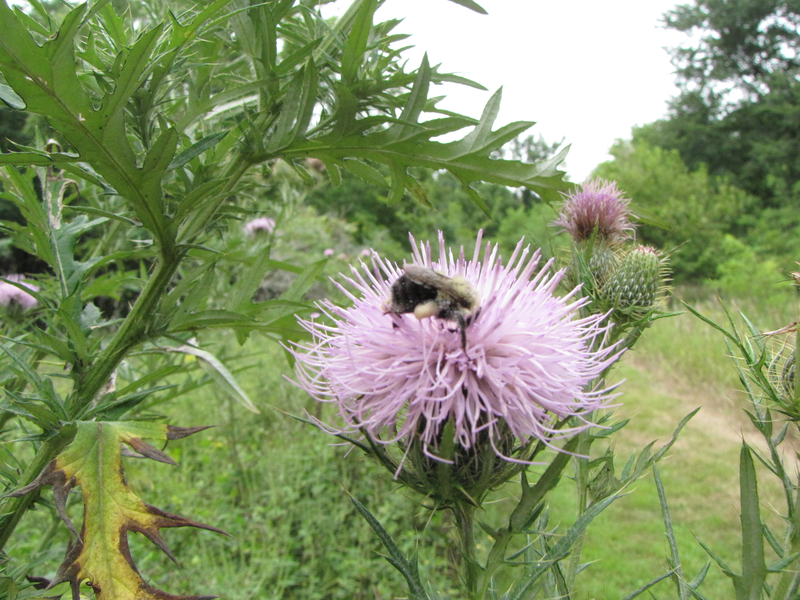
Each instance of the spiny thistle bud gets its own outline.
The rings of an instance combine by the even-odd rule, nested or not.
[[[646,246],[638,246],[626,252],[621,258],[619,265],[602,288],[600,294],[602,299],[615,309],[620,309],[633,314],[645,312],[654,306],[661,287],[661,281],[662,259],[654,248]]]
[[[605,283],[616,270],[618,268],[620,260],[618,254],[609,246],[602,244],[596,244],[592,255],[589,260],[589,269],[594,279],[595,286],[598,288],[602,287]]]
[[[796,363],[795,351],[792,352],[783,365],[782,380],[783,386],[786,391],[788,396],[791,397],[794,395],[795,367]]]
[[[561,227],[572,236],[576,243],[589,240],[594,236],[599,240],[609,245],[618,243],[630,237],[630,233],[634,228],[630,220],[629,200],[622,197],[623,192],[617,189],[616,183],[600,179],[582,184],[581,190],[566,195],[557,220],[552,224]]]
[[[796,349],[785,345],[772,354],[768,366],[768,374],[770,382],[777,393],[779,401],[779,410],[796,421],[800,419],[800,408],[795,399]],[[764,335],[769,336],[776,334],[791,333],[796,332],[795,325],[793,324],[775,332],[770,332]]]

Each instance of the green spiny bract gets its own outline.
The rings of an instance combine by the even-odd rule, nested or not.
[[[596,302],[600,289],[617,268],[620,262],[620,252],[618,248],[599,241],[594,241],[588,244],[579,244],[575,246],[572,259],[566,266],[563,284],[567,291],[581,284],[585,293]]]
[[[794,385],[796,365],[796,351],[793,351],[787,359],[783,367],[782,374],[782,382],[788,396],[792,397],[794,393]]]
[[[603,286],[617,269],[620,263],[620,259],[617,252],[608,245],[598,243],[595,246],[594,251],[590,258],[588,263],[589,269],[594,279],[595,288],[598,289],[603,287]]]
[[[662,280],[661,274],[662,268],[662,259],[654,248],[646,246],[637,246],[623,254],[619,260],[619,265],[602,287],[599,295],[601,300],[612,308],[621,310],[632,315],[636,315],[649,311],[655,304],[661,288]]]
[[[784,346],[778,351],[771,354],[767,370],[769,381],[775,392],[778,403],[777,409],[794,421],[800,421],[800,407],[795,400],[796,349]]]

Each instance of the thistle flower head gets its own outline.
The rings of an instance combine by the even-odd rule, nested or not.
[[[561,227],[572,236],[577,243],[592,238],[596,230],[598,239],[610,244],[616,243],[628,238],[634,227],[630,220],[629,200],[622,197],[622,192],[617,189],[616,183],[599,179],[582,184],[581,190],[564,195],[564,201],[558,218],[552,224]]]
[[[469,451],[486,450],[512,461],[515,444],[541,440],[547,443],[589,426],[580,420],[584,412],[606,406],[614,396],[609,388],[592,387],[591,382],[619,357],[617,349],[603,346],[603,314],[578,319],[578,312],[589,300],[573,298],[578,288],[561,298],[553,294],[564,272],[550,273],[551,261],[539,269],[540,251],[532,253],[520,242],[504,266],[497,247],[488,243],[482,253],[480,234],[471,260],[465,259],[463,247],[457,259],[445,246],[440,232],[438,260],[433,259],[430,244],[417,245],[412,236],[412,263],[470,284],[480,301],[480,307],[467,322],[465,346],[458,322],[447,318],[415,318],[414,314],[389,313],[393,283],[405,274],[402,268],[372,254],[371,266],[363,263],[338,287],[353,301],[351,308],[341,308],[327,301],[319,305],[331,322],[300,320],[313,337],[312,343],[293,346],[299,385],[320,401],[336,404],[341,423],[328,429],[336,434],[360,430],[382,445],[398,440],[405,449],[418,442],[426,456],[446,461],[438,451],[444,445]],[[557,428],[558,421],[577,415],[572,427]]]
[[[36,307],[38,303],[36,298],[19,287],[5,281],[0,281],[0,305],[10,310],[15,310],[27,311]],[[25,281],[23,276],[19,274],[11,274],[4,277],[5,279],[19,284],[25,288],[34,291],[38,291],[39,287],[32,283]]]
[[[250,221],[243,228],[245,234],[254,237],[261,234],[270,234],[274,231],[275,223],[274,219],[266,217],[261,217]]]

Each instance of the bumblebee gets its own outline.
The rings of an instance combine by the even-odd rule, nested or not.
[[[466,349],[466,328],[478,314],[480,306],[479,296],[473,287],[465,278],[458,276],[450,278],[429,268],[416,265],[405,265],[403,274],[392,284],[391,299],[386,312],[396,314],[413,313],[418,320],[432,317],[456,322],[460,328],[462,349]]]

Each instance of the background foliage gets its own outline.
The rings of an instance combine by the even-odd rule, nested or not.
[[[693,4],[680,5],[664,15],[664,26],[692,35],[691,40],[672,50],[679,92],[670,102],[669,114],[663,119],[633,130],[631,143],[616,146],[612,165],[603,165],[598,172],[607,176],[620,176],[620,186],[634,194],[642,189],[631,169],[639,166],[657,167],[644,158],[656,156],[661,148],[682,182],[689,173],[697,185],[705,178],[708,191],[701,194],[669,185],[662,179],[647,192],[649,206],[657,205],[660,216],[675,216],[674,233],[662,234],[661,241],[675,245],[686,242],[674,256],[677,281],[729,280],[733,264],[748,262],[748,273],[760,273],[761,282],[775,266],[787,271],[800,254],[797,211],[800,189],[800,147],[800,88],[798,54],[800,47],[800,9],[794,2],[737,0],[733,1],[698,0]],[[702,227],[698,222],[710,208],[709,223]],[[680,233],[682,225],[688,225],[687,236]],[[733,287],[741,289],[741,281]]]
[[[477,85],[423,65],[405,70],[396,23],[372,23],[376,2],[358,0],[337,23],[323,20],[308,2],[250,3],[218,0],[198,7],[188,2],[100,3],[75,8],[34,3],[30,12],[0,7],[0,146],[2,163],[0,273],[24,273],[40,287],[37,310],[3,314],[3,478],[8,491],[29,483],[70,440],[70,424],[80,420],[149,418],[167,413],[180,425],[219,423],[218,429],[170,446],[167,453],[183,465],[164,476],[165,465],[125,463],[131,488],[158,507],[214,524],[234,535],[233,539],[177,529],[164,535],[185,569],[178,571],[144,539],[130,535],[135,562],[153,585],[181,594],[212,593],[234,598],[389,598],[403,594],[403,581],[376,553],[382,551],[368,526],[346,502],[341,488],[356,491],[407,553],[418,552],[423,572],[434,582],[454,581],[453,523],[418,506],[365,460],[346,460],[317,433],[272,410],[321,412],[282,379],[285,358],[275,342],[299,335],[292,315],[315,310],[307,301],[337,294],[328,279],[371,248],[402,261],[409,232],[428,240],[441,228],[451,244],[470,243],[479,227],[508,251],[525,234],[556,255],[568,242],[547,232],[561,183],[561,147],[525,136],[526,122],[492,130],[500,96],[493,97],[480,120],[439,111],[429,90],[441,80]],[[670,227],[641,226],[639,240],[670,251],[680,296],[703,297],[703,285],[740,298],[784,278],[800,255],[799,172],[798,8],[790,1],[699,1],[666,14],[665,25],[696,34],[694,44],[673,51],[680,87],[666,118],[633,131],[631,141],[619,141],[595,175],[616,180],[642,214],[651,213]],[[653,329],[622,374],[633,383],[620,416],[635,416],[632,439],[617,446],[624,453],[670,431],[683,414],[704,402],[711,420],[689,430],[663,473],[677,526],[687,571],[702,570],[707,558],[690,537],[689,527],[731,565],[738,561],[738,511],[716,509],[736,505],[736,433],[745,427],[719,342],[684,316]],[[620,598],[664,571],[663,536],[655,490],[640,489],[601,519],[586,542],[585,558],[601,560],[580,574],[576,597]],[[46,496],[3,500],[0,526],[5,556],[2,593],[10,599],[15,585],[31,596],[36,576],[55,577],[69,533]],[[762,332],[797,320],[794,293],[776,293],[753,309]],[[275,231],[248,238],[241,225],[257,215],[276,219]],[[551,522],[571,523],[570,493],[558,487]],[[707,597],[730,597],[730,584],[712,568],[704,587]],[[510,491],[504,488],[486,516],[499,522],[507,516]],[[186,348],[211,352],[233,371],[242,390],[231,387],[232,376]],[[781,500],[780,487],[767,482],[761,490],[765,503]],[[80,495],[73,493],[67,509],[75,523],[82,521]],[[465,130],[460,140],[445,145],[434,140],[439,134]],[[242,404],[261,410],[246,418]]]

